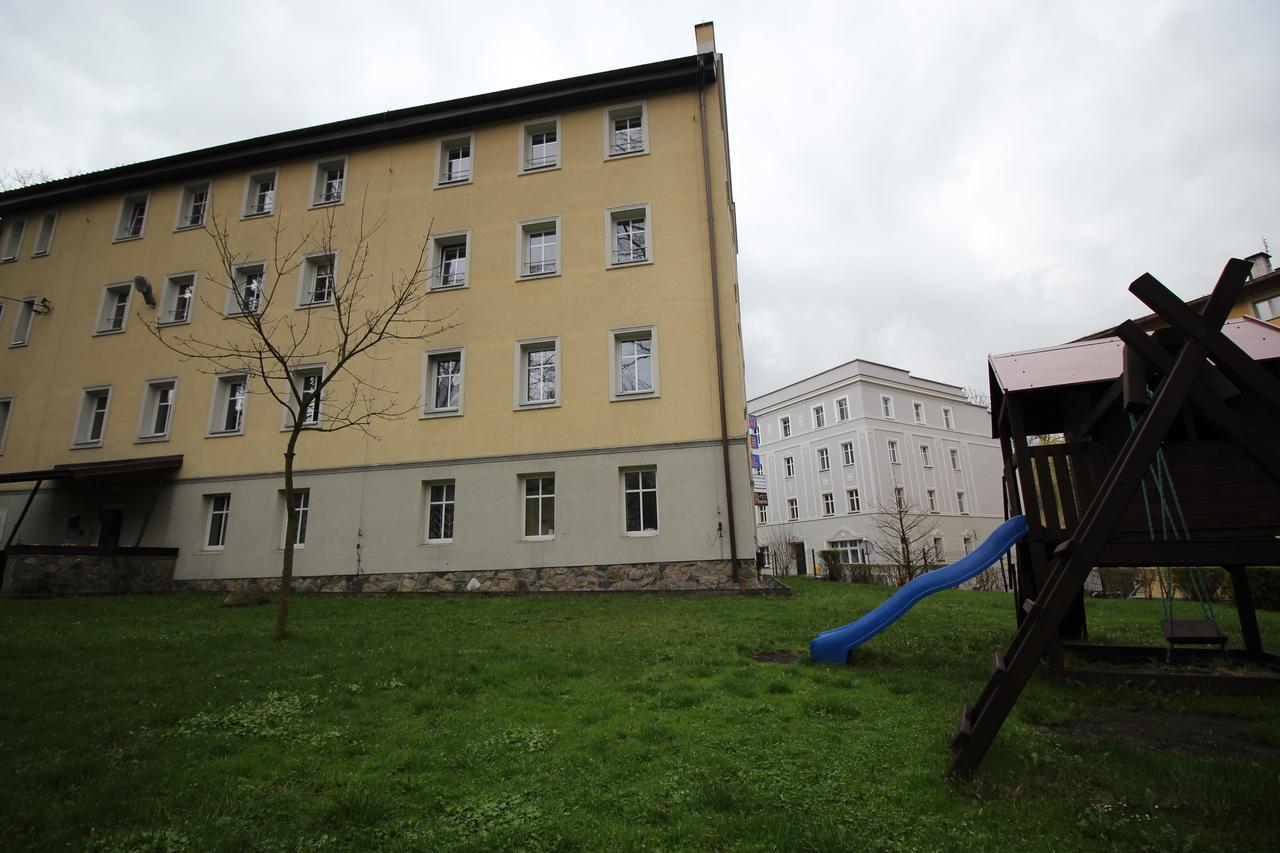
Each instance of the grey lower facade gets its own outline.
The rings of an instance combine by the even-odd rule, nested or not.
[[[722,451],[719,442],[710,441],[374,467],[302,471],[294,484],[308,493],[306,541],[294,554],[299,588],[336,591],[456,591],[481,587],[494,592],[636,589],[735,589],[755,587],[755,542],[745,443],[730,444],[739,573],[733,579]],[[15,541],[22,544],[81,547],[113,544],[177,549],[173,573],[174,588],[229,588],[244,580],[279,577],[286,516],[280,473],[183,480],[180,469],[166,481],[48,483],[37,492]],[[656,532],[627,533],[624,510],[624,474],[636,470],[654,472],[658,520]],[[525,537],[525,479],[533,476],[554,478],[554,534],[544,538]],[[453,527],[449,541],[428,542],[428,512],[432,484],[453,485]],[[4,538],[9,538],[31,490],[11,486],[0,494]],[[218,496],[226,496],[225,532],[221,546],[211,545],[211,511]],[[118,531],[103,528],[104,510],[118,518]]]

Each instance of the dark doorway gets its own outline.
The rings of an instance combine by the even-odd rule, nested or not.
[[[119,546],[123,520],[123,510],[119,508],[102,508],[100,516],[98,546],[104,548],[115,548]]]
[[[806,575],[807,573],[805,548],[804,543],[800,542],[791,543],[794,559],[796,566],[797,575]]]

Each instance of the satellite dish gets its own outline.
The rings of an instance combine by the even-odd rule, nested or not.
[[[147,279],[140,275],[135,277],[133,284],[135,289],[143,296],[144,300],[148,306],[155,307],[156,303],[152,291],[152,289]]]

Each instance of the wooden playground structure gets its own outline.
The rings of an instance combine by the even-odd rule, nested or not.
[[[1248,659],[1263,670],[1280,670],[1280,658],[1263,650],[1246,567],[1280,565],[1280,328],[1249,318],[1226,322],[1251,269],[1248,261],[1230,260],[1199,315],[1148,274],[1128,288],[1169,326],[1149,335],[1129,321],[1116,328],[1116,336],[990,358],[991,413],[1004,457],[1007,515],[1026,515],[1029,535],[1017,546],[1013,584],[1019,627],[1007,652],[995,652],[991,677],[975,703],[962,710],[949,773],[970,776],[977,768],[1032,674],[1039,668],[1049,675],[1117,684],[1133,680],[1133,674],[1113,669],[1066,668],[1067,654],[1089,661],[1183,660],[1228,654]],[[1170,608],[1161,624],[1168,646],[1157,648],[1088,645],[1083,586],[1094,567],[1224,568],[1230,576],[1244,650],[1226,653],[1226,638],[1207,608],[1205,619],[1174,619]],[[1223,692],[1265,692],[1280,688],[1276,675],[1151,672],[1141,679]],[[1061,443],[1034,443],[1042,435],[1062,436]]]

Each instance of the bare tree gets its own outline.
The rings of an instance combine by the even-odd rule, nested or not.
[[[961,390],[968,402],[972,405],[983,407],[990,411],[990,396],[989,392],[977,388],[966,386]]]
[[[376,439],[369,429],[376,422],[396,419],[415,409],[418,401],[406,406],[397,401],[393,390],[373,383],[366,371],[396,341],[420,342],[449,328],[444,318],[431,318],[424,313],[429,287],[430,228],[429,224],[409,267],[402,267],[376,282],[370,258],[371,242],[386,220],[367,221],[362,204],[351,233],[341,239],[332,208],[318,225],[296,240],[287,240],[278,215],[273,234],[271,261],[251,269],[244,266],[248,258],[233,245],[227,220],[212,216],[205,228],[218,254],[220,270],[207,278],[225,298],[232,324],[218,325],[219,332],[176,332],[157,321],[146,324],[151,333],[182,360],[200,362],[201,373],[245,375],[247,392],[271,396],[286,410],[287,428],[284,451],[284,495],[287,518],[275,638],[286,638],[298,518],[295,504],[294,471],[297,448],[303,435],[356,429]],[[315,265],[304,277],[306,311],[297,311],[297,272],[307,263]],[[224,311],[202,295],[202,302],[217,314]],[[334,262],[340,248],[344,262],[338,271]],[[231,416],[241,418],[242,401]]]
[[[771,525],[767,530],[763,540],[763,547],[768,553],[774,575],[789,575],[794,565],[794,553],[793,544],[801,541],[790,524]]]
[[[933,522],[931,514],[920,510],[908,499],[898,496],[889,504],[877,502],[872,520],[876,533],[876,547],[893,568],[895,582],[900,586],[933,567],[928,540],[932,536]]]
[[[6,168],[0,170],[0,191],[12,190],[47,182],[53,180],[53,176],[46,170],[42,168]]]

